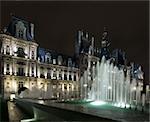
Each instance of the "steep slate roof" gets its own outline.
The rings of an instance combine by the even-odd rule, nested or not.
[[[32,41],[33,39],[30,33],[31,33],[30,30],[30,23],[26,21],[21,18],[14,16],[12,16],[11,19],[10,23],[9,23],[7,28],[6,29],[6,33],[16,38],[15,32],[16,34],[16,29],[15,24],[19,21],[23,22],[26,28],[26,38],[28,41]]]

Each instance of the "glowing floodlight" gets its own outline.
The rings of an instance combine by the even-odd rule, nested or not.
[[[12,102],[15,97],[15,94],[11,94],[10,97],[10,99]]]
[[[87,84],[82,85],[85,87],[87,87]]]
[[[133,90],[136,90],[136,87],[133,87]]]
[[[38,100],[38,103],[43,104],[44,104],[44,101],[42,100]]]
[[[104,105],[106,103],[103,101],[94,101],[89,104],[93,105]]]

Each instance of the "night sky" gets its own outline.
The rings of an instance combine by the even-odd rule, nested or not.
[[[35,24],[35,39],[39,44],[42,47],[57,50],[55,51],[61,52],[68,55],[74,55],[74,42],[76,38],[76,32],[81,29],[95,36],[96,40],[95,44],[97,48],[100,44],[104,26],[108,28],[109,35],[111,39],[110,50],[117,48],[124,50],[126,52],[128,61],[133,61],[138,64],[141,64],[145,73],[145,80],[148,84],[149,74],[149,14],[149,3],[140,1],[136,2],[128,2],[130,1],[122,2],[118,2],[110,1],[104,2],[100,1],[92,2],[39,2],[2,2],[1,11],[1,29],[8,24],[11,18],[10,13],[23,18]]]

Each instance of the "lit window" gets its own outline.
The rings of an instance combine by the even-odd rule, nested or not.
[[[21,81],[19,81],[18,86],[19,89],[23,87],[23,82]]]
[[[56,64],[56,59],[53,59],[53,64]]]

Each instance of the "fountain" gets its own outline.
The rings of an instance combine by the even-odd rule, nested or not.
[[[93,66],[93,73],[95,69],[96,70],[96,74],[93,74],[93,81],[91,85],[90,89],[88,89],[89,87],[88,85],[90,84],[88,78],[88,70],[85,71],[83,76],[81,78],[81,98],[84,99],[95,101],[98,103],[106,102],[118,107],[126,108],[135,106],[134,107],[136,108],[142,104],[143,106],[144,104],[144,95],[141,95],[141,92],[143,89],[142,83],[138,81],[134,78],[131,79],[130,76],[130,68],[127,68],[127,70],[126,75],[125,75],[123,67],[120,67],[114,66],[114,64],[109,61],[111,60],[106,60],[104,56],[103,56],[101,60],[102,61],[97,61],[96,66]],[[102,102],[97,102],[100,101]]]

